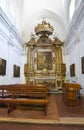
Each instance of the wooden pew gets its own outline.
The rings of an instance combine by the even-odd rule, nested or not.
[[[10,95],[11,97],[11,92],[12,90],[16,92],[17,93],[13,96],[17,95],[15,96],[24,96],[33,97],[37,98],[35,97],[39,98],[37,97],[42,98],[46,98],[47,95],[49,90],[49,87],[42,85],[26,85],[14,84],[12,85],[4,85],[0,86],[0,90],[1,88],[3,92],[2,93],[2,98],[4,94],[5,98],[6,97]],[[17,90],[20,89],[20,92]]]
[[[43,107],[44,108],[45,116],[47,113],[47,106],[49,102],[49,100],[47,99],[28,99],[16,98],[12,99],[12,98],[7,99],[9,98],[3,98],[1,99],[0,97],[0,103],[5,103],[6,104],[8,108],[8,115],[9,113],[9,112],[15,108],[14,104],[15,105],[21,104],[28,105],[35,105],[39,106],[39,105]],[[11,105],[12,105],[12,106],[11,107]]]
[[[42,106],[44,108],[45,116],[47,112],[47,108],[49,101],[46,95],[47,95],[48,89],[46,89],[43,87],[44,88],[39,87],[38,89],[38,87],[21,85],[3,85],[1,86],[0,87],[0,92],[1,94],[0,103],[5,103],[7,105],[8,109],[8,113],[13,109],[11,108],[15,108],[12,106],[17,106],[19,104],[31,105],[34,106],[32,105],[39,106],[39,105]],[[39,98],[40,96],[41,94],[41,98]],[[25,97],[26,95],[27,97],[27,98]]]

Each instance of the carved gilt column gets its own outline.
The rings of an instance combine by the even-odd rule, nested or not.
[[[33,72],[33,54],[32,56],[33,52],[33,45],[31,45],[30,48],[30,72]]]
[[[63,44],[59,39],[55,39],[54,43],[56,48],[56,71],[61,71],[61,65],[63,61],[62,58],[62,51],[61,47]]]

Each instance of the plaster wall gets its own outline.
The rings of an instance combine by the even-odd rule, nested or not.
[[[65,40],[65,45],[63,49],[64,61],[65,63],[66,61],[66,81],[71,82],[78,83],[80,84],[82,89],[81,88],[81,93],[83,93],[84,95],[84,74],[82,74],[81,59],[83,56],[84,58],[84,1],[82,0],[81,1],[79,8],[75,11],[75,13],[74,14],[68,30],[68,33]],[[71,77],[70,74],[70,65],[74,63],[75,65],[75,76]]]
[[[21,79],[24,79],[23,71],[24,57],[23,51],[22,40],[20,39],[20,35],[19,35],[17,30],[15,26],[13,24],[8,18],[7,16],[2,9],[1,7],[0,9],[0,58],[5,59],[6,61],[6,75],[2,76],[1,74],[0,77],[0,84],[10,84],[21,83],[25,82]],[[17,78],[13,76],[13,66],[15,65],[20,66],[20,77]]]

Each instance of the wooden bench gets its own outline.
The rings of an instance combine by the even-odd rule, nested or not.
[[[15,99],[9,98],[10,99],[6,98],[2,98],[2,100],[0,97],[0,103],[5,103],[7,105],[8,109],[8,115],[9,113],[9,112],[15,108],[16,108],[16,105],[21,104],[27,105],[31,105],[34,106],[32,105],[36,106],[40,106],[44,108],[45,116],[47,113],[47,106],[49,102],[49,100],[47,99],[25,99],[19,98]]]
[[[16,85],[12,84],[14,85],[4,85],[0,86],[1,91],[2,89],[1,93],[2,97],[4,96],[5,97],[14,96],[12,98],[15,96],[17,97],[21,96],[32,97],[37,98],[35,97],[40,98],[46,98],[47,94],[48,94],[49,88],[45,86],[39,86],[35,85],[37,86],[33,85],[32,86],[30,85],[19,85],[21,84],[18,85],[14,84]],[[13,95],[13,94],[15,90],[15,94]],[[20,92],[19,90],[20,88]],[[11,94],[12,92],[12,96]]]
[[[37,87],[28,86],[22,85],[3,85],[1,86],[0,87],[0,95],[1,93],[0,103],[5,103],[7,105],[8,109],[8,113],[13,109],[11,108],[15,108],[13,107],[18,105],[19,104],[30,105],[34,106],[32,105],[38,106],[42,106],[44,108],[45,116],[47,112],[47,108],[49,101],[47,97],[47,94],[48,90],[44,88],[40,88],[40,86],[37,90]]]

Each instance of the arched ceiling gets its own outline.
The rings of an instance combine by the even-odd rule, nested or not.
[[[45,20],[51,23],[54,28],[55,33],[60,39],[61,40],[63,41],[65,39],[67,31],[67,29],[69,21],[69,10],[70,0],[29,0],[31,1],[27,0],[23,0],[22,6],[19,6],[19,3],[18,6],[18,7],[22,7],[22,15],[20,15],[22,30],[22,32],[21,33],[24,41],[27,42],[29,39],[30,34],[34,31],[34,27],[43,20],[44,17],[45,19]]]
[[[65,41],[64,40],[66,36],[68,27],[70,20],[69,16],[70,14],[70,2],[74,0],[12,0],[14,1],[8,0],[4,0],[0,2],[0,6],[1,4],[3,8],[6,13],[8,13],[10,18],[13,18],[12,22],[13,21],[14,21],[16,26],[17,27],[22,38],[24,42],[27,42],[29,39],[32,32],[34,32],[34,29],[37,24],[41,23],[43,19],[43,18],[48,22],[54,27],[54,34],[59,37],[61,41]]]
[[[64,21],[57,15],[53,12],[46,9],[42,9],[44,10],[39,10],[39,12],[35,13],[36,14],[32,15],[32,18],[27,21],[26,20],[24,24],[23,22],[23,31],[24,29],[22,36],[23,34],[24,39],[28,40],[27,39],[29,38],[30,32],[34,32],[35,25],[36,27],[38,23],[42,23],[40,22],[44,19],[43,18],[47,21],[51,23],[52,26],[53,24],[54,28],[54,33],[58,35],[61,39],[62,41],[64,39],[66,35],[65,35],[67,31]],[[26,26],[24,25],[28,25]],[[29,28],[28,26],[29,25]]]

